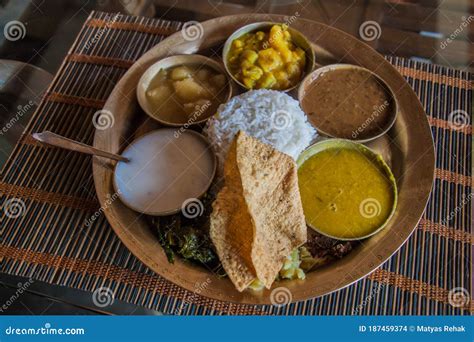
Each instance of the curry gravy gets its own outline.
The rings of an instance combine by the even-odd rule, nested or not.
[[[322,233],[336,238],[351,239],[364,237],[369,235],[383,225],[390,216],[395,204],[395,191],[393,186],[394,180],[383,172],[379,162],[370,158],[362,152],[351,148],[330,148],[319,152],[308,158],[298,169],[299,186],[302,202],[307,223]]]
[[[364,140],[378,135],[388,128],[392,120],[395,108],[393,99],[389,91],[376,76],[364,69],[352,68],[340,68],[323,72],[306,86],[302,100],[302,108],[308,116],[311,123],[321,132],[334,137],[358,140]]]

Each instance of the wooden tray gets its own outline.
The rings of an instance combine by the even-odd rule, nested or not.
[[[378,74],[395,91],[399,104],[400,110],[396,123],[389,133],[367,145],[381,153],[391,167],[396,178],[399,192],[399,201],[396,213],[386,228],[380,233],[364,241],[354,250],[344,258],[307,274],[306,280],[299,280],[275,282],[274,287],[286,287],[291,293],[291,301],[297,301],[323,295],[347,286],[372,272],[397,251],[414,230],[424,210],[432,185],[434,174],[434,148],[429,125],[423,109],[416,95],[395,68],[369,46],[344,32],[313,21],[298,19],[290,25],[301,32],[312,42],[316,55],[316,62],[321,65],[336,63],[348,63],[362,66]],[[265,290],[260,293],[251,291],[237,292],[228,278],[220,279],[207,269],[190,264],[177,258],[174,264],[170,264],[144,216],[129,209],[118,200],[108,201],[114,191],[112,185],[113,165],[95,157],[93,164],[94,179],[98,197],[107,218],[118,236],[134,255],[155,272],[181,287],[218,300],[252,304],[270,304],[271,290]],[[133,139],[158,126],[145,116],[138,105],[135,94],[137,82],[144,71],[152,64],[160,59],[171,55],[199,53],[219,57],[221,47],[228,36],[237,29],[249,23],[263,21],[283,22],[288,18],[280,15],[250,14],[217,18],[202,23],[203,35],[199,40],[186,41],[181,32],[177,32],[147,52],[130,68],[113,90],[104,108],[114,114],[115,123],[111,128],[96,131],[94,146],[117,154]]]

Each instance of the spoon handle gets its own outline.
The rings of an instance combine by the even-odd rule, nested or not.
[[[49,131],[47,131],[40,133],[32,133],[33,138],[43,143],[65,149],[78,152],[94,155],[111,159],[119,161],[129,162],[128,158],[115,154],[101,150],[95,148],[89,145],[84,144],[80,142],[72,140],[62,136]]]

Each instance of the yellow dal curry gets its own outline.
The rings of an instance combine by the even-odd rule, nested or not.
[[[356,149],[335,147],[323,150],[308,158],[298,169],[299,185],[305,215],[307,223],[320,232],[336,238],[349,239],[366,237],[382,226],[389,218],[395,205],[396,197],[395,185],[393,175],[383,172],[381,156],[379,161],[372,161],[369,156]]]

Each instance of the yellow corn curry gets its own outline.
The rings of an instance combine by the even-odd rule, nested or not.
[[[305,51],[295,45],[292,41],[291,35],[286,25],[273,25],[269,32],[258,31],[251,33],[247,33],[236,39],[232,43],[228,55],[228,61],[230,70],[233,75],[249,89],[259,89],[264,88],[268,89],[283,90],[290,88],[298,83],[301,79],[306,62]]]
[[[317,153],[307,159],[298,169],[299,185],[306,222],[320,232],[336,238],[351,239],[366,237],[380,228],[390,217],[396,202],[396,187],[393,176],[385,173],[382,168],[383,162],[379,155],[380,160],[372,160],[364,153],[355,149],[347,148],[328,148]]]

